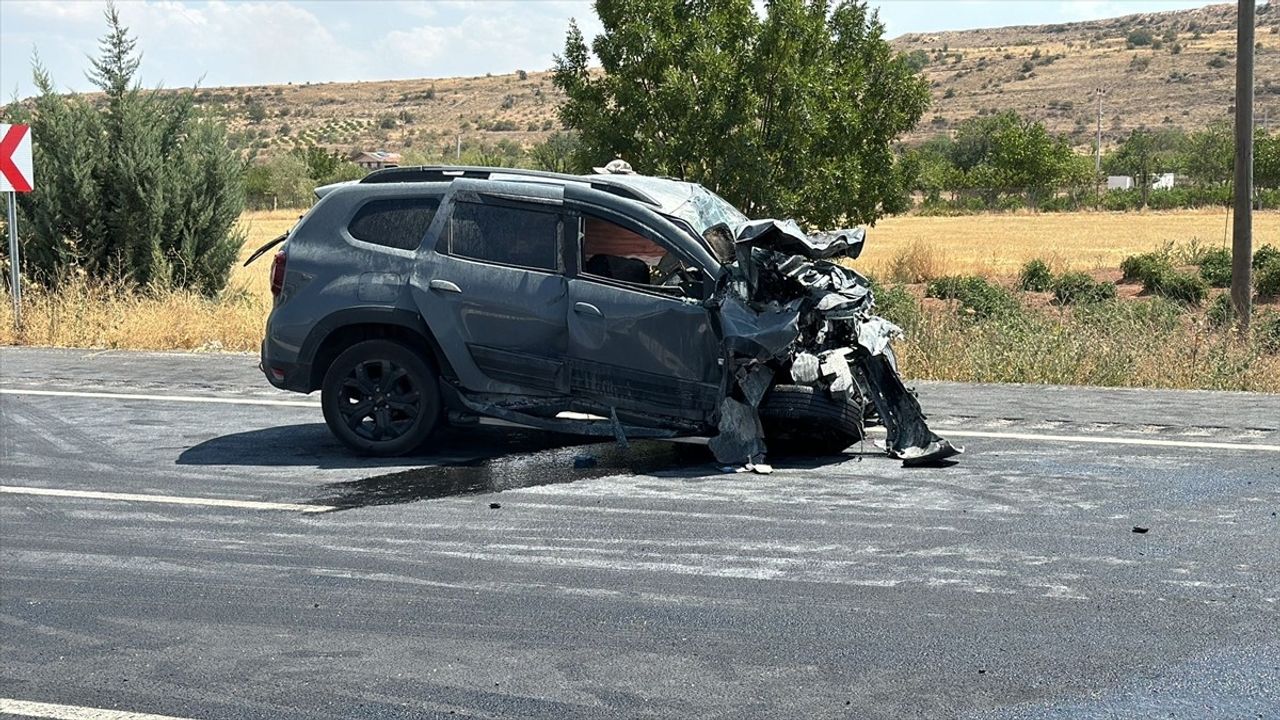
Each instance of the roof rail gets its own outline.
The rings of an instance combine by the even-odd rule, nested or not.
[[[511,174],[581,180],[575,176],[523,169],[475,166],[410,166],[388,168],[372,171],[359,182],[366,183],[418,182],[446,182],[459,177],[486,179],[493,174]]]
[[[539,178],[586,184],[594,189],[660,207],[661,203],[642,191],[623,183],[612,182],[608,175],[574,175],[562,173],[515,168],[476,166],[443,166],[416,166],[385,168],[371,172],[358,182],[367,184],[382,183],[449,182],[456,178],[488,179],[494,175]]]

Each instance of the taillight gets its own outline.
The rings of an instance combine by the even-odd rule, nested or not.
[[[273,297],[278,297],[282,290],[284,282],[287,258],[287,254],[285,250],[280,250],[274,256],[270,274],[270,288]]]

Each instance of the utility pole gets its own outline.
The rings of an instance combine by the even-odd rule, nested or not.
[[[1097,124],[1095,154],[1095,173],[1100,179],[1101,175],[1101,153],[1102,131],[1102,99],[1105,92],[1102,87],[1098,87],[1095,92],[1097,97]]]
[[[1247,331],[1251,318],[1251,287],[1253,174],[1254,36],[1255,11],[1254,0],[1238,0],[1237,54],[1235,112],[1235,143],[1233,243],[1231,296],[1241,331]]]

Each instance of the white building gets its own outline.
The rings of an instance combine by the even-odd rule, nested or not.
[[[1134,188],[1134,182],[1132,176],[1108,176],[1106,183],[1107,190],[1127,190]]]
[[[1175,173],[1164,173],[1153,176],[1152,189],[1162,190],[1173,189],[1175,182]]]
[[[391,167],[398,167],[401,162],[401,155],[397,153],[392,153],[384,151],[366,151],[358,154],[350,161],[368,170],[376,170]]]

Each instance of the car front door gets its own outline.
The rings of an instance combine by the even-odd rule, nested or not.
[[[566,320],[570,306],[564,272],[562,194],[561,187],[486,183],[461,179],[455,180],[437,222],[432,227],[414,271],[412,289],[414,299],[464,388],[476,392],[564,395],[570,388],[566,363],[568,347]]]
[[[566,238],[576,247],[573,277],[569,278],[568,353],[573,393],[616,408],[650,411],[701,420],[718,402],[722,371],[719,346],[707,309],[700,303],[711,281],[702,269],[681,258],[659,232],[635,220],[598,208],[582,207],[566,213]]]

